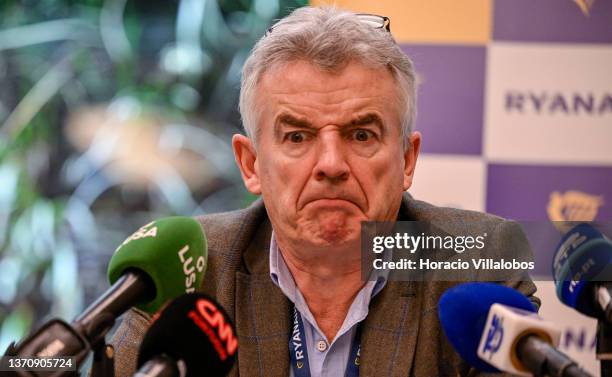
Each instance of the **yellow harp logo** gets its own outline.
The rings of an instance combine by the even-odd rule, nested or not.
[[[581,10],[585,16],[589,16],[595,0],[573,0],[578,6]]]
[[[593,221],[597,215],[599,208],[604,202],[603,197],[589,194],[574,190],[570,190],[562,193],[556,191],[551,193],[547,209],[548,216],[551,221]]]

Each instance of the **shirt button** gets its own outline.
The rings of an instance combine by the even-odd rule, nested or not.
[[[327,343],[323,340],[319,340],[316,346],[318,351],[323,352],[327,349]]]

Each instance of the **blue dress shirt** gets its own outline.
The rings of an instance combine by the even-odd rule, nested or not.
[[[277,245],[274,232],[272,232],[270,247],[270,275],[272,280],[295,306],[301,316],[304,326],[304,343],[307,348],[311,377],[334,377],[343,376],[345,373],[352,342],[355,336],[357,325],[367,317],[371,299],[383,289],[386,283],[386,277],[380,277],[375,281],[368,281],[357,294],[352,303],[345,319],[334,339],[328,341],[316,322],[302,294],[296,284]],[[289,377],[294,377],[292,368]]]

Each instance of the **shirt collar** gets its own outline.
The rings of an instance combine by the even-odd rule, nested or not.
[[[274,231],[272,231],[270,246],[270,257],[269,266],[271,279],[275,285],[277,285],[289,300],[295,304],[298,290],[291,273],[289,270],[277,244]],[[364,289],[370,291],[367,302],[374,297],[383,289],[386,284],[388,276],[388,271],[384,270],[383,273],[379,272],[376,275],[376,280],[368,281],[364,287]]]
[[[274,231],[271,236],[270,249],[270,276],[274,284],[278,286],[284,294],[295,306],[300,313],[303,319],[308,322],[322,334],[303,296],[297,287],[277,244]],[[376,280],[367,281],[358,293],[352,303],[345,319],[333,342],[367,317],[371,300],[375,296],[383,289],[386,284],[388,275],[378,273]]]

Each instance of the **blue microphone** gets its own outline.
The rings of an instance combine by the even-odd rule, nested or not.
[[[523,376],[538,375],[561,376],[589,376],[570,359],[554,348],[559,342],[561,331],[537,315],[536,309],[529,299],[516,290],[502,285],[490,283],[466,283],[451,288],[442,295],[438,307],[439,318],[448,340],[464,360],[474,367],[482,371],[496,373],[507,372]]]
[[[476,368],[482,371],[499,373],[501,371],[480,358],[477,353],[489,310],[493,304],[498,303],[532,312],[536,311],[535,307],[524,295],[517,291],[501,285],[489,283],[466,283],[454,287],[446,291],[440,298],[438,308],[439,318],[445,333],[450,342],[463,359]]]
[[[611,285],[610,281],[612,277],[612,242],[597,229],[585,222],[572,227],[563,237],[554,255],[552,266],[557,296],[564,304],[588,316],[594,317],[612,323]]]

